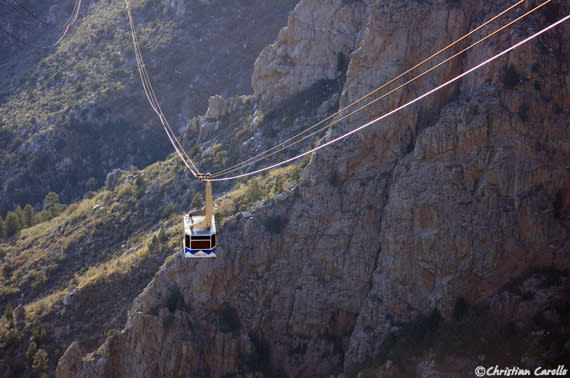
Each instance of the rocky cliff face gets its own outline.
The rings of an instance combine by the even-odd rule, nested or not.
[[[356,135],[314,155],[300,184],[269,202],[252,215],[231,220],[219,234],[219,257],[214,261],[186,261],[178,255],[168,261],[133,305],[124,332],[109,339],[99,351],[83,357],[74,344],[59,362],[58,375],[79,377],[136,376],[319,376],[356,372],[382,354],[383,345],[398,325],[435,310],[449,320],[458,302],[498,304],[502,287],[532,269],[551,267],[558,271],[570,268],[570,174],[568,167],[570,156],[568,66],[570,25],[565,25],[490,65],[457,84]],[[508,2],[456,1],[329,1],[303,0],[298,4],[276,42],[264,50],[257,61],[252,84],[264,102],[278,101],[317,79],[346,75],[339,106],[343,107],[506,8]],[[343,123],[329,133],[328,139],[416,96],[540,28],[556,15],[570,12],[568,4],[558,2],[450,64]],[[280,214],[279,233],[266,229],[265,219]],[[512,307],[493,305],[494,311],[507,317],[512,314]],[[412,361],[427,377],[433,369]],[[531,310],[516,322],[526,323],[535,313]],[[564,294],[558,302],[569,304]]]
[[[313,2],[301,1],[290,15],[288,25],[282,29],[276,42],[263,50],[255,62],[252,84],[255,92],[261,95],[263,101],[279,101],[305,88],[316,79],[333,79],[344,73],[347,67],[349,54],[354,50],[366,16],[365,4],[359,1],[349,3],[343,0],[335,0],[322,2]]]

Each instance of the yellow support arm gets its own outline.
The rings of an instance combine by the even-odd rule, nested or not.
[[[195,228],[204,228],[209,229],[211,226],[211,222],[213,214],[213,207],[212,186],[211,181],[206,181],[206,186],[205,201],[206,201],[204,210],[199,213],[204,214],[204,219],[191,227]]]

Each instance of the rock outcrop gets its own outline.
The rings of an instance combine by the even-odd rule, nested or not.
[[[280,31],[277,41],[263,50],[255,62],[252,84],[255,93],[260,95],[263,101],[268,102],[279,101],[307,87],[317,79],[333,79],[346,72],[349,54],[355,49],[366,15],[364,2],[339,0],[319,1],[303,0],[298,4],[289,17],[288,25]]]
[[[251,217],[239,217],[226,224],[220,234],[217,260],[186,261],[178,255],[169,259],[133,305],[124,331],[110,338],[101,350],[77,360],[68,351],[60,362],[57,375],[64,377],[73,363],[75,377],[168,376],[322,376],[354,371],[379,354],[383,342],[396,324],[435,310],[448,320],[459,297],[470,303],[497,302],[495,292],[530,269],[550,266],[561,270],[570,268],[570,170],[570,153],[568,67],[570,25],[563,26],[443,91],[362,132],[314,155],[304,174],[302,183],[257,210]],[[507,3],[432,1],[329,1],[303,0],[298,4],[276,43],[264,50],[256,64],[253,86],[264,102],[278,101],[313,81],[338,75],[338,53],[346,54],[348,65],[340,104],[342,108],[507,7]],[[539,13],[481,47],[344,122],[329,133],[328,139],[416,96],[547,24],[548,13]],[[272,215],[282,215],[279,233],[268,231],[263,222]],[[434,366],[420,361],[416,370],[427,376]],[[554,7],[561,15],[570,12],[569,5],[558,1]],[[493,307],[510,316],[512,308]]]

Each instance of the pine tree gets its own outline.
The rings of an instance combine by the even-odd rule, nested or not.
[[[221,169],[225,167],[227,159],[227,151],[223,150],[222,151],[218,151],[215,155],[214,159],[215,169]]]
[[[23,211],[20,205],[19,204],[16,208],[15,212],[18,218],[18,223],[20,226],[20,228],[24,228],[23,223]]]
[[[31,341],[28,348],[26,355],[26,358],[31,365],[33,361],[33,358],[38,349],[37,343],[33,341]]]
[[[96,179],[93,177],[91,177],[86,183],[85,187],[86,191],[86,192],[95,191],[97,186]]]
[[[5,224],[5,233],[8,238],[16,234],[21,228],[18,215],[15,212],[9,211],[6,217]]]
[[[13,308],[11,304],[12,303],[8,303],[5,308],[4,315],[5,319],[9,322],[11,322],[13,319]]]
[[[51,211],[58,202],[59,204],[59,197],[57,193],[53,192],[50,192],[45,196],[44,201],[44,211]]]
[[[48,219],[58,216],[63,210],[63,205],[59,202],[59,198],[58,194],[54,192],[49,192],[44,199],[44,211]]]
[[[168,237],[163,227],[161,227],[158,234],[158,239],[161,243],[165,243],[168,239]]]
[[[24,228],[33,226],[34,211],[33,207],[29,204],[26,204],[23,211],[23,220],[22,224]]]
[[[148,246],[149,252],[151,253],[155,253],[159,252],[160,245],[156,234],[155,234],[151,240],[151,241]]]
[[[147,181],[143,175],[139,174],[136,178],[135,183],[136,190],[135,195],[136,193],[136,198],[139,199],[145,194],[146,189]]]
[[[32,340],[40,344],[46,339],[47,333],[44,327],[35,327],[32,331]]]
[[[36,374],[46,371],[48,366],[49,361],[47,352],[43,349],[38,349],[36,353],[35,353],[33,357],[32,368]]]

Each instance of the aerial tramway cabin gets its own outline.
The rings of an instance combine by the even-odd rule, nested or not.
[[[184,231],[183,250],[185,258],[216,258],[216,232],[215,221],[213,211],[213,206],[211,182],[206,180],[206,203],[204,209],[193,211],[184,215]]]

